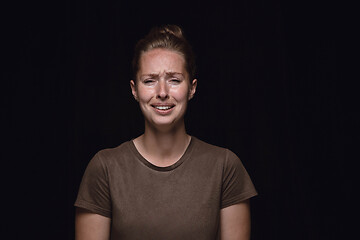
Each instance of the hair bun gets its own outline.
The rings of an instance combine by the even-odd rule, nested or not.
[[[159,27],[158,32],[162,34],[166,34],[173,35],[178,38],[183,39],[184,39],[183,33],[180,27],[175,25],[165,25],[161,27]]]

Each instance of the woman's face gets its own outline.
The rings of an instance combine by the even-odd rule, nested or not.
[[[186,110],[188,101],[192,98],[195,92],[197,80],[195,79],[190,82],[188,78],[188,74],[185,68],[185,61],[182,55],[174,51],[162,49],[154,49],[142,54],[140,61],[140,68],[137,74],[136,84],[132,79],[130,83],[133,95],[139,103],[142,112],[145,118],[146,123],[156,127],[170,127],[183,122],[184,117]]]

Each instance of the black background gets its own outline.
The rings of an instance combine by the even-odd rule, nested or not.
[[[74,239],[74,203],[81,178],[87,164],[93,155],[101,149],[115,146],[141,134],[143,130],[143,120],[139,109],[130,92],[131,69],[130,65],[134,44],[154,25],[173,23],[182,26],[197,55],[198,73],[198,88],[195,98],[191,101],[186,118],[187,129],[190,134],[210,143],[231,149],[240,157],[252,178],[259,193],[252,201],[252,239],[344,239],[349,236],[350,200],[354,190],[350,163],[357,158],[350,154],[356,134],[346,128],[356,122],[353,117],[357,110],[348,104],[353,100],[352,89],[343,82],[344,75],[340,68],[345,35],[342,6],[330,2],[310,1],[228,1],[199,3],[171,2],[77,1],[39,1],[15,2],[3,5],[2,10],[2,59],[2,100],[5,106],[2,111],[2,135],[6,142],[2,150],[3,208],[8,213],[6,229],[14,240],[28,236],[35,239]]]

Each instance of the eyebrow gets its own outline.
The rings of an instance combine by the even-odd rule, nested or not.
[[[184,77],[184,75],[182,73],[178,72],[166,72],[166,76],[169,77],[175,76],[176,75],[180,75]],[[159,77],[160,74],[154,73],[150,73],[148,74],[144,74],[139,77],[141,77],[148,76],[154,78]]]

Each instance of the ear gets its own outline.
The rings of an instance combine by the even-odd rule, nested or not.
[[[190,85],[189,91],[189,95],[188,100],[192,99],[196,91],[197,83],[197,79],[193,79]]]
[[[136,101],[138,101],[137,91],[136,86],[134,80],[132,80],[130,81],[130,85],[132,93],[132,94]]]

